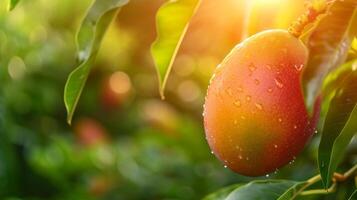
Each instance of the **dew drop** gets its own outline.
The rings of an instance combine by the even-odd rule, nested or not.
[[[285,54],[287,54],[287,50],[288,52],[287,48],[282,48],[281,51]]]
[[[277,174],[279,170],[277,168],[274,172],[274,174]]]
[[[251,101],[251,96],[249,95],[246,96],[246,101],[249,102]]]
[[[249,160],[249,157],[246,157],[246,160]]]
[[[301,71],[302,67],[303,69],[303,64],[299,65],[294,65],[294,66],[297,71]]]
[[[213,150],[212,152],[211,150],[211,154],[214,154]]]
[[[226,89],[226,93],[230,96],[233,96],[233,93],[231,88],[227,88],[229,89]]]
[[[234,103],[235,106],[237,107],[241,107],[241,101],[240,100],[236,100]]]
[[[254,81],[256,85],[259,85],[260,83],[261,82],[257,79],[254,80]]]
[[[227,165],[224,165],[224,168],[227,168]]]
[[[270,175],[268,174],[264,175],[268,178]]]
[[[268,93],[272,93],[273,92],[273,88],[269,88],[267,89]]]
[[[297,129],[297,125],[293,125],[295,126],[292,128]]]
[[[284,86],[282,82],[279,78],[275,78],[274,80],[277,87],[279,88],[283,88],[283,86]]]
[[[260,110],[264,109],[263,108],[262,104],[258,103],[255,103],[256,108]]]
[[[278,144],[277,146],[275,143],[274,148],[278,148]]]
[[[270,70],[272,70],[272,66],[268,64],[265,66]]]
[[[281,122],[282,122],[282,118],[278,118],[278,121]]]
[[[239,159],[242,160],[243,159],[242,155],[239,155]]]
[[[314,133],[317,134],[318,132],[318,130],[315,130]]]
[[[256,66],[252,63],[250,63],[248,67],[250,72],[254,72],[256,70]]]

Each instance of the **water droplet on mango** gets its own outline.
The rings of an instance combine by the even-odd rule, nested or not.
[[[282,79],[276,78],[274,80],[277,87],[281,89],[281,87],[282,89],[284,85],[283,84],[281,80]]]

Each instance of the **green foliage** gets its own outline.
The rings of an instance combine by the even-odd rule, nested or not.
[[[64,95],[64,99],[68,115],[67,120],[70,124],[76,107],[83,89],[87,80],[90,70],[94,63],[98,52],[100,47],[101,42],[104,36],[106,31],[119,9],[121,7],[128,3],[128,0],[96,0],[92,6],[89,10],[84,19],[77,35],[79,65],[69,76],[65,88]]]
[[[344,1],[335,1],[329,8],[326,15],[323,17],[309,34],[309,37],[307,42],[307,46],[309,50],[309,59],[303,75],[303,86],[305,97],[305,103],[311,111],[317,96],[320,94],[321,87],[324,79],[328,73],[342,64],[345,60],[351,43],[357,32],[357,15],[355,9],[357,5],[357,0],[346,0]]]
[[[161,7],[157,13],[156,19],[157,27],[157,37],[156,41],[152,44],[151,51],[155,64],[158,76],[159,82],[159,87],[162,98],[164,97],[164,90],[166,83],[168,77],[179,48],[186,32],[188,28],[189,22],[192,16],[193,16],[199,5],[201,0],[179,0],[177,1],[168,1]]]
[[[127,21],[120,34],[116,32],[107,39],[122,53],[118,56],[114,53],[98,60],[95,77],[88,77],[95,60],[105,33],[116,13],[127,1],[109,0],[95,1],[86,15],[77,36],[77,46],[79,61],[78,67],[69,77],[65,91],[65,102],[70,122],[86,81],[89,87],[83,94],[83,106],[78,114],[80,119],[88,116],[103,127],[107,141],[93,145],[86,145],[78,130],[78,120],[73,122],[75,129],[65,125],[65,113],[60,96],[69,67],[74,65],[72,56],[76,50],[72,43],[73,31],[85,0],[55,0],[50,1],[21,1],[22,5],[9,14],[9,20],[0,14],[0,199],[7,199],[79,199],[197,199],[224,186],[234,184],[208,196],[205,200],[242,199],[290,199],[309,187],[320,189],[320,185],[309,185],[308,181],[297,182],[292,180],[304,180],[314,174],[317,150],[322,179],[327,186],[333,173],[338,169],[349,169],[355,160],[356,144],[348,145],[356,130],[357,113],[356,104],[357,77],[355,61],[349,61],[327,77],[323,91],[325,112],[321,143],[318,151],[319,136],[315,136],[311,144],[296,161],[270,176],[277,180],[256,180],[238,175],[222,167],[211,155],[203,136],[200,105],[203,100],[203,94],[195,104],[180,100],[173,91],[167,102],[152,100],[156,86],[151,87],[151,82],[154,78],[149,70],[137,69],[147,57],[136,52],[149,50],[142,43],[148,44],[152,41],[136,37],[144,32],[136,30],[127,24],[151,24],[146,12],[121,16]],[[169,1],[160,8],[157,17],[158,38],[151,49],[157,68],[162,92],[177,52],[192,17],[201,1]],[[312,57],[320,72],[330,71],[339,63],[345,62],[345,51],[336,50],[343,40],[348,47],[351,37],[344,37],[354,32],[355,22],[347,19],[351,12],[351,7],[341,10],[331,7],[332,16],[325,16],[309,41],[330,47],[313,53]],[[126,62],[118,67],[124,67],[136,82],[145,76],[144,87],[133,81],[134,94],[127,99],[120,99],[120,106],[106,108],[105,84],[108,76],[117,70],[118,60]],[[217,60],[221,57],[210,54],[194,58],[186,56],[184,60],[191,64],[193,59],[197,59],[197,69],[190,79],[203,83],[198,89],[204,91],[208,80],[207,60]],[[301,199],[346,199],[356,188],[350,181],[339,185],[338,190],[327,197],[319,196],[302,196]],[[216,44],[218,49],[228,49],[235,44],[227,39]],[[156,10],[155,5],[137,2],[143,10]],[[174,72],[171,76],[176,83],[189,77],[181,77]],[[226,37],[224,29],[211,35]],[[331,61],[332,55],[343,55],[335,60]],[[116,45],[114,41],[124,42],[129,45]],[[197,45],[201,41],[194,41],[188,47]],[[322,55],[325,59],[320,63],[317,58]],[[336,1],[335,6],[345,4],[341,1]],[[210,25],[203,31],[208,32],[212,30]],[[350,21],[348,32],[345,21]],[[354,1],[344,0],[349,5]],[[356,197],[355,191],[349,200]],[[136,15],[143,15],[137,21]],[[355,41],[351,49],[356,49]],[[113,49],[109,48],[108,52],[112,53]],[[11,1],[14,5],[19,1]]]
[[[319,166],[323,182],[326,188],[329,187],[333,173],[334,173],[344,154],[347,146],[356,132],[357,128],[357,122],[356,124],[357,116],[357,71],[351,67],[356,64],[356,60],[350,64],[350,70],[348,74],[343,73],[343,80],[335,87],[334,96],[331,100],[322,131],[322,137],[318,154]]]

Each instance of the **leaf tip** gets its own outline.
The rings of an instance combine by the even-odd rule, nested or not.
[[[70,127],[72,124],[72,117],[67,117],[67,123]]]
[[[160,86],[159,91],[161,100],[165,100],[165,93],[164,95],[165,91],[164,93],[164,88]]]
[[[16,6],[19,2],[19,0],[10,0],[8,4],[7,10],[10,11],[12,11]]]
[[[71,126],[72,124],[73,112],[70,111],[66,105],[67,115],[67,124]]]

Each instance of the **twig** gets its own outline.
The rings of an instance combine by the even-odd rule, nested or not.
[[[334,174],[332,179],[333,181],[333,183],[330,188],[326,189],[316,189],[303,191],[315,183],[321,180],[321,178],[320,174],[313,177],[307,180],[305,185],[298,190],[291,198],[292,200],[296,198],[297,196],[302,195],[324,194],[329,194],[335,192],[337,187],[338,182],[342,182],[353,176],[357,171],[357,164],[355,165],[343,174],[335,173]]]
[[[332,193],[336,191],[337,183],[333,183],[330,188],[326,189],[317,189],[304,191],[299,194],[301,195],[307,195],[322,194],[328,194]]]

